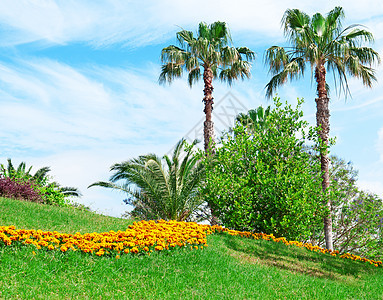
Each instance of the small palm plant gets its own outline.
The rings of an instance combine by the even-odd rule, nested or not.
[[[242,113],[238,114],[236,118],[236,121],[247,128],[250,133],[260,129],[261,129],[263,133],[267,128],[267,117],[270,115],[270,111],[271,107],[269,106],[265,109],[261,106],[257,107],[259,108],[249,110],[246,114]]]
[[[89,187],[98,186],[119,190],[127,193],[130,198],[127,203],[133,205],[134,209],[130,214],[135,217],[142,219],[159,219],[183,221],[188,220],[196,213],[204,202],[198,193],[198,189],[204,178],[204,169],[198,158],[193,154],[193,146],[197,143],[194,141],[191,146],[186,147],[186,143],[183,138],[176,146],[171,158],[166,155],[162,159],[154,154],[145,155],[120,163],[115,164],[110,168],[114,173],[110,178],[109,182],[102,181],[91,184]]]

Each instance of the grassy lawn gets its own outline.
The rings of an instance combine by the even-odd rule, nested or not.
[[[88,299],[92,298],[123,299],[383,299],[383,269],[371,265],[312,252],[305,249],[264,240],[252,240],[224,234],[208,235],[209,247],[199,250],[178,249],[177,251],[154,253],[150,256],[140,256],[122,255],[118,260],[114,257],[102,257],[71,251],[65,252],[36,250],[31,246],[8,246],[0,245],[0,298],[43,299]],[[67,208],[52,207],[6,199],[0,199],[0,225],[14,225],[18,228],[65,231],[69,233],[80,232],[96,232],[125,229],[130,221]]]

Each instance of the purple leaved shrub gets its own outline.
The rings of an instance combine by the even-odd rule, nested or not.
[[[30,181],[23,180],[6,177],[0,177],[0,197],[3,197],[15,199],[41,203],[44,202],[39,192],[34,189],[34,183]]]

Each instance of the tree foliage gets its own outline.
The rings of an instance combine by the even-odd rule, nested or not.
[[[234,229],[270,233],[292,239],[297,239],[309,236],[313,229],[321,222],[323,215],[320,170],[320,165],[318,161],[312,159],[309,153],[304,149],[304,144],[311,143],[317,143],[317,132],[301,119],[303,114],[300,108],[303,101],[298,100],[298,106],[294,109],[289,105],[283,106],[279,99],[274,98],[275,108],[270,110],[264,121],[264,126],[254,126],[252,131],[248,130],[238,122],[234,128],[232,134],[228,134],[216,152],[214,156],[205,156],[204,161],[206,172],[206,180],[202,190],[204,196],[213,208],[224,225]],[[308,134],[304,131],[310,130]]]
[[[342,252],[348,252],[361,255],[372,258],[381,259],[383,247],[382,243],[383,209],[383,202],[381,198],[375,194],[361,190],[357,185],[357,172],[350,161],[348,162],[336,156],[331,156],[330,175],[331,182],[330,189],[330,193],[332,200],[332,212],[334,240],[334,248]],[[319,239],[319,245],[323,243],[323,239]]]

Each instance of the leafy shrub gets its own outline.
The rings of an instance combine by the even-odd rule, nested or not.
[[[66,195],[61,192],[60,188],[56,186],[53,184],[46,184],[48,185],[37,186],[37,189],[41,195],[43,200],[44,204],[55,205],[61,206],[65,206],[68,202]]]
[[[37,189],[36,191],[36,186],[34,182],[30,181],[26,181],[21,179],[14,179],[7,177],[0,177],[0,196],[2,197],[11,198],[15,199],[41,203],[44,202],[41,195]]]
[[[264,122],[263,126],[255,126],[250,130],[238,123],[228,135],[222,141],[222,145],[216,149],[215,155],[206,156],[203,161],[206,169],[206,180],[201,192],[209,203],[217,216],[226,227],[238,230],[242,230],[270,233],[290,239],[299,239],[309,236],[313,228],[321,224],[324,211],[322,203],[320,163],[312,158],[304,146],[310,143],[318,144],[317,132],[312,128],[309,129],[310,134],[304,133],[309,124],[301,119],[303,114],[300,108],[303,101],[299,100],[297,108],[293,109],[289,104],[284,107],[276,97],[274,101],[276,107],[270,111]]]

